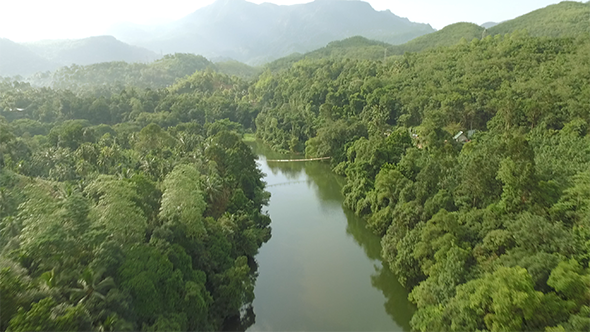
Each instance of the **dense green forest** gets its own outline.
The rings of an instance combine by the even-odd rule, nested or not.
[[[253,322],[251,305],[256,274],[255,254],[270,237],[270,218],[261,211],[269,199],[251,151],[242,141],[242,133],[250,132],[277,151],[290,151],[313,157],[330,157],[334,172],[346,176],[345,206],[365,220],[368,228],[382,237],[382,255],[418,308],[411,322],[416,331],[589,331],[590,322],[590,35],[584,32],[546,37],[520,30],[507,35],[489,35],[415,53],[385,57],[383,44],[358,38],[332,44],[308,57],[292,56],[271,64],[253,81],[223,74],[201,57],[174,55],[145,66],[116,63],[64,68],[52,74],[58,85],[43,88],[10,79],[0,80],[0,266],[1,330],[216,330],[232,319],[243,330]],[[446,30],[461,33],[480,32],[462,23]],[[234,71],[248,70],[235,63],[228,64]]]
[[[253,258],[260,246],[270,238],[270,218],[260,210],[268,199],[253,153],[242,141],[242,124],[228,120],[233,119],[247,126],[253,121],[248,106],[241,103],[240,98],[247,88],[240,80],[204,71],[179,82],[169,88],[155,91],[127,88],[110,97],[80,97],[69,91],[31,88],[30,84],[6,81],[0,84],[4,117],[0,117],[0,296],[2,303],[0,329],[12,331],[93,330],[219,330],[226,321],[241,319],[242,329],[251,324],[251,315],[239,312],[252,302],[256,267]]]
[[[411,290],[410,298],[419,308],[412,321],[414,329],[422,331],[529,331],[546,330],[587,331],[590,327],[590,181],[590,85],[590,39],[587,34],[576,38],[534,38],[522,31],[510,35],[489,37],[390,60],[386,62],[364,60],[304,59],[278,74],[267,71],[249,90],[262,109],[256,120],[257,136],[278,150],[298,151],[312,157],[331,156],[335,172],[346,176],[345,205],[366,220],[367,226],[382,237],[383,256],[403,284]],[[466,136],[454,138],[461,130]]]

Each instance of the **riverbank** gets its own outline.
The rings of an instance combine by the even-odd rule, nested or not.
[[[272,239],[260,249],[256,258],[259,268],[253,306],[257,321],[248,331],[305,330],[374,331],[409,331],[409,321],[415,309],[407,299],[407,293],[387,267],[383,265],[380,256],[380,238],[365,228],[364,222],[342,207],[343,197],[340,191],[345,180],[331,171],[329,164],[321,162],[297,162],[269,163],[267,159],[292,158],[272,151],[266,146],[255,142],[249,144],[259,156],[258,165],[266,175],[264,180],[271,195],[268,211],[272,220]]]

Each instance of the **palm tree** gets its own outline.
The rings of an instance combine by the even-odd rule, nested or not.
[[[215,199],[219,196],[224,186],[223,179],[213,172],[212,174],[207,175],[204,181],[206,195],[208,199],[210,204],[214,203]]]
[[[78,288],[73,288],[69,290],[73,293],[73,298],[78,299],[78,304],[85,302],[91,298],[96,297],[104,301],[105,297],[102,293],[106,291],[110,287],[116,286],[113,280],[111,277],[109,277],[102,279],[102,275],[104,272],[104,268],[96,272],[92,271],[88,266],[84,271],[81,278],[78,281]]]
[[[22,228],[20,221],[16,218],[9,216],[11,217],[0,218],[0,253],[5,253],[18,248],[19,244],[18,236]]]

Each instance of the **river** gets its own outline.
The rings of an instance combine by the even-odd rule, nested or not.
[[[380,239],[364,227],[364,222],[342,207],[343,198],[341,191],[344,179],[332,173],[327,162],[311,162],[267,163],[267,159],[283,159],[290,157],[274,153],[259,143],[249,143],[259,156],[258,165],[266,175],[267,190],[272,194],[268,208],[272,221],[272,237],[269,242],[263,245],[256,257],[259,275],[256,283],[254,304],[255,322],[247,331],[409,331],[409,321],[415,309],[407,299],[407,292],[380,259]]]

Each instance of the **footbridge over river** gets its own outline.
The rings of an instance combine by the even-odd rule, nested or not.
[[[277,159],[273,160],[269,159],[265,160],[268,162],[300,162],[315,161],[328,160],[332,158],[330,157],[320,157],[322,158],[317,158],[299,159]]]

